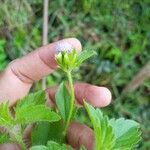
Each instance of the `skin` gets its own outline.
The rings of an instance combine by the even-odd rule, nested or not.
[[[82,47],[80,43],[77,39],[73,38],[69,38],[56,42],[50,44],[42,47],[32,52],[21,58],[17,59],[10,63],[6,69],[0,73],[0,102],[3,102],[4,99],[10,101],[10,106],[13,106],[16,102],[16,100],[23,97],[27,95],[33,83],[41,79],[45,76],[53,72],[57,67],[54,57],[56,49],[58,42],[67,42],[70,44],[79,52],[81,51]],[[104,87],[100,87],[92,85],[85,83],[76,83],[74,86],[75,90],[75,94],[77,103],[81,105],[83,104],[83,99],[86,99],[91,104],[96,107],[104,107],[108,105],[111,101],[111,94],[108,89]],[[72,122],[69,128],[67,137],[68,141],[68,144],[72,145],[75,148],[79,148],[80,145],[84,145],[89,150],[93,149],[94,142],[94,138],[93,131],[88,127],[82,124],[76,122]],[[50,106],[54,105],[55,101],[54,96],[56,91],[56,87],[46,90],[47,96],[47,104]],[[0,150],[19,150],[18,146],[14,144],[4,144],[0,146]],[[27,134],[27,138],[30,134]]]

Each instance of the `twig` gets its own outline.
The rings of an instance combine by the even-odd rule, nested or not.
[[[42,36],[43,42],[42,40],[43,45],[47,45],[48,43],[48,10],[49,0],[44,0],[43,6],[44,4],[43,15],[43,38]],[[46,89],[46,78],[45,76],[42,80],[42,89]]]
[[[143,82],[145,80],[149,78],[150,78],[150,60],[135,76],[133,78],[125,87],[123,90],[123,93],[130,92],[131,92],[137,89]]]

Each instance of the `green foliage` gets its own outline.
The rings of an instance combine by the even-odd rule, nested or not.
[[[78,55],[76,50],[74,48],[70,53],[69,49],[67,52],[67,50],[63,50],[61,51],[57,54],[55,56],[56,61],[58,65],[62,70],[66,72],[69,71],[73,71],[71,70],[75,69],[75,67],[79,67],[83,61],[93,56],[94,55],[96,55],[96,52],[92,50],[85,50],[79,53],[79,55]]]
[[[72,119],[73,119],[77,109],[76,110],[75,103],[75,97],[73,83],[72,74],[71,74],[74,69],[79,66],[82,62],[95,54],[95,52],[93,51],[87,51],[81,52],[79,55],[75,49],[69,50],[71,49],[67,49],[63,50],[64,49],[60,50],[59,50],[57,54],[55,56],[56,61],[58,66],[65,72],[68,79],[69,84],[70,92],[68,90],[65,86],[63,82],[59,87],[55,97],[56,99],[56,103],[59,111],[63,119],[64,123],[64,133],[65,137],[67,135],[67,131],[69,127],[69,125]]]
[[[141,132],[139,130],[140,125],[136,122],[132,120],[126,120],[123,118],[121,118],[116,120],[114,119],[110,120],[110,123],[113,129],[116,139],[116,143],[114,147],[116,149],[129,150],[134,148],[136,144],[140,141]]]
[[[55,55],[56,61],[59,66],[63,71],[67,72],[69,69],[71,71],[72,70],[76,67],[77,61],[77,55],[78,57],[77,52],[74,48],[71,52],[67,51],[68,50],[63,50],[59,52],[59,53]]]
[[[32,132],[32,145],[46,145],[47,142],[52,140],[53,141],[60,143],[63,142],[64,138],[63,131],[63,126],[61,121],[59,121],[51,123],[47,122],[43,122],[37,123],[35,127]]]
[[[79,66],[82,64],[80,63],[84,63],[82,62],[93,56],[94,55],[96,55],[96,52],[92,50],[85,50],[81,52],[78,57],[77,66]]]
[[[7,56],[5,53],[4,48],[6,43],[5,40],[0,40],[0,70],[4,69],[8,63]]]
[[[49,134],[51,133],[50,123],[46,122],[39,122],[39,124],[38,122],[32,132],[32,145],[46,145],[49,140],[49,136],[50,138]]]
[[[29,19],[30,17],[31,19],[32,11],[32,10],[29,3],[25,0],[21,1],[21,2],[18,0],[15,1],[11,0],[6,0],[2,2],[1,1],[0,10],[0,26],[5,25],[7,24],[10,29],[11,27],[11,29],[18,26],[21,26],[28,23]]]
[[[37,91],[39,92],[29,94],[29,95],[18,101],[15,108],[16,112],[18,110],[16,109],[25,108],[23,107],[28,107],[29,105],[33,105],[32,106],[44,104],[46,100],[46,96],[44,91]]]
[[[66,150],[67,148],[67,146],[63,144],[64,145],[61,145],[55,142],[51,141],[49,141],[47,145],[47,146],[49,149],[50,150],[56,150],[54,149],[59,150]],[[68,149],[69,150],[69,146]]]
[[[10,137],[6,134],[2,133],[0,133],[0,144],[7,143],[10,141],[9,138]]]
[[[70,101],[71,97],[69,92],[68,91],[64,82],[62,82],[59,87],[58,89],[55,98],[56,96],[56,103],[59,111],[65,123],[66,123],[69,115],[70,107],[71,103]]]
[[[108,117],[103,115],[101,111],[98,109],[95,110],[93,107],[88,104],[89,103],[84,102],[84,105],[87,111],[91,121],[93,125],[95,136],[96,143],[95,146],[96,150],[112,150],[115,144],[115,136],[113,132],[113,129],[109,122]]]
[[[55,113],[51,111],[51,109],[46,106],[45,105],[45,100],[46,100],[45,96],[45,92],[44,91],[40,91],[34,94],[31,94],[18,102],[16,107],[15,110],[16,117],[15,118],[17,123],[22,124],[26,124],[33,123],[39,121],[51,121],[49,122],[58,121],[60,119],[58,115]]]
[[[42,105],[38,105],[32,106],[33,105],[26,107],[19,109],[18,109],[15,111],[16,115],[16,122],[19,124],[28,124],[33,123],[39,121],[47,121],[52,122],[60,120],[60,118],[56,113],[52,112],[50,108],[46,106]]]
[[[75,68],[77,67],[76,63],[80,64],[81,63],[88,58],[92,56],[93,56],[94,52],[89,51],[85,51],[78,57],[74,49],[73,51],[68,53],[68,52],[66,49],[65,51],[61,51],[55,56],[57,61],[57,63],[61,69],[65,72],[68,78],[70,88],[71,88],[70,92],[66,87],[65,83],[63,81],[59,86],[55,96],[56,102],[57,108],[58,106],[58,111],[61,115],[63,122],[50,123],[50,124],[45,123],[37,124],[36,128],[33,130],[32,135],[32,145],[43,144],[41,145],[45,144],[44,145],[50,140],[56,141],[60,143],[65,142],[65,137],[67,133],[68,128],[71,121],[71,119],[73,119],[75,109],[74,102],[75,99],[74,94],[73,84],[70,68],[71,67],[72,69],[71,71]],[[57,145],[53,143],[54,147],[54,149],[59,149],[58,144]],[[74,59],[72,58],[79,58],[78,60]],[[43,138],[43,133],[45,133],[44,136]],[[71,60],[72,61],[74,62],[71,63]]]
[[[29,149],[31,150],[47,150],[49,149],[45,146],[41,145],[37,146],[34,146]]]
[[[27,147],[22,135],[24,127],[29,124],[37,123],[35,128],[32,133],[32,145],[31,150],[41,149],[54,150],[60,150],[73,149],[65,145],[66,141],[65,140],[70,123],[74,117],[74,113],[76,109],[75,104],[75,96],[74,92],[73,81],[71,71],[77,67],[76,63],[77,64],[81,64],[85,60],[94,55],[96,53],[89,51],[85,51],[78,56],[74,50],[72,54],[63,51],[63,55],[59,57],[60,51],[56,56],[57,61],[59,66],[66,74],[68,78],[69,86],[70,90],[69,91],[63,81],[57,91],[55,96],[56,100],[56,104],[58,108],[58,113],[60,113],[62,118],[58,117],[60,116],[55,112],[45,105],[46,96],[44,91],[40,91],[36,93],[28,95],[21,100],[17,102],[17,103],[13,110],[15,114],[13,118],[10,112],[8,103],[2,103],[0,106],[0,124],[7,132],[9,134],[12,141],[20,145],[23,150],[27,150]],[[99,109],[95,109],[90,105],[84,101],[84,106],[89,116],[92,123],[94,129],[95,141],[95,150],[118,150],[122,149],[125,150],[129,150],[133,148],[137,145],[140,140],[139,124],[131,120],[124,120],[123,118],[116,120],[109,120],[107,116],[102,113]],[[79,58],[74,61],[74,65],[71,64],[72,69],[70,70],[69,62],[68,61],[69,57],[72,58]],[[3,136],[1,141],[7,140],[7,136]],[[83,146],[79,149],[85,149]],[[65,66],[67,62],[68,67]],[[61,122],[61,118],[64,121]],[[48,121],[51,124],[47,124]],[[51,122],[56,122],[54,124]],[[58,60],[61,59],[61,61]]]
[[[142,142],[139,147],[136,148],[139,150],[145,150],[150,149],[150,133],[149,118],[150,114],[149,103],[149,95],[148,80],[135,91],[130,94],[121,95],[121,92],[124,87],[150,58],[149,52],[150,42],[149,44],[150,34],[149,35],[150,27],[150,18],[149,20],[150,9],[149,0],[137,1],[138,0],[127,1],[115,0],[117,1],[103,0],[82,0],[78,1],[70,0],[69,1],[63,0],[51,1],[49,8],[49,33],[48,37],[49,43],[65,37],[77,37],[81,42],[85,49],[89,49],[96,50],[98,55],[93,59],[89,59],[88,65],[86,61],[77,72],[73,74],[75,78],[81,81],[88,82],[93,84],[106,86],[110,88],[113,95],[113,102],[110,107],[104,109],[105,113],[112,117],[125,117],[138,121],[141,125],[143,133],[142,136],[143,137]],[[0,49],[0,55],[2,55],[2,62],[0,57],[0,69],[4,69],[7,63],[17,57],[19,57],[36,48],[41,45],[41,28],[43,21],[43,12],[42,1],[38,0],[27,0],[23,1],[3,0],[0,6],[0,38],[6,40],[5,44],[2,44],[2,53]],[[64,77],[59,72],[55,72],[51,75],[53,84],[57,82],[58,84]],[[39,82],[32,88],[36,91],[41,88],[41,84]],[[89,123],[87,118],[83,112],[82,116],[77,116],[78,119],[81,118]],[[5,32],[4,28],[8,28],[7,32]]]
[[[13,122],[14,124],[13,119],[9,110],[9,106],[8,102],[6,102],[1,104],[0,105],[0,126],[5,127],[9,127],[13,126]]]
[[[94,130],[96,142],[96,147],[95,145],[96,150],[102,150],[100,149],[107,150],[121,150],[119,149],[126,150],[130,150],[134,148],[140,140],[141,133],[139,129],[139,124],[136,122],[132,120],[126,120],[122,118],[115,120],[116,119],[109,120],[107,116],[104,116],[100,110],[99,109],[95,109],[91,106],[88,103],[84,102],[84,105],[92,122]]]
[[[31,149],[29,150],[72,150],[70,148],[63,144],[64,145],[61,145],[53,141],[49,141],[47,144],[47,146],[39,145],[40,146],[35,146],[31,147]]]
[[[60,120],[60,118],[58,114],[54,112],[48,107],[45,104],[45,93],[41,91],[34,94],[27,96],[21,100],[17,102],[15,109],[14,107],[15,116],[13,115],[14,116],[13,118],[9,109],[9,103],[7,102],[0,104],[0,127],[3,127],[9,135],[11,140],[12,141],[20,145],[23,150],[26,150],[26,146],[23,140],[22,130],[24,129],[23,127],[32,123],[43,121],[54,122]],[[6,138],[2,136],[2,140],[0,141],[7,142],[4,140],[8,140]]]

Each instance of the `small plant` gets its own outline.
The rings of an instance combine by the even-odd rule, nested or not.
[[[75,99],[73,83],[72,75],[72,71],[77,67],[79,67],[82,62],[92,56],[95,55],[95,51],[84,51],[78,54],[75,49],[71,51],[62,50],[57,53],[56,57],[56,61],[58,65],[65,73],[69,82],[67,84],[64,80],[60,85],[55,95],[56,103],[57,107],[53,110],[45,105],[45,92],[41,91],[27,96],[21,100],[19,100],[15,106],[10,111],[8,102],[2,103],[0,106],[0,124],[1,128],[0,143],[11,142],[16,143],[20,146],[22,150],[28,150],[26,149],[35,150],[59,150],[74,149],[66,144],[66,136],[70,122],[72,121],[78,109],[75,105]],[[95,141],[94,150],[131,150],[137,145],[140,140],[141,133],[139,129],[139,124],[132,120],[127,120],[123,118],[117,119],[110,119],[105,115],[104,115],[100,109],[96,109],[86,102],[84,100],[84,107],[88,114],[92,124],[95,136]],[[31,143],[30,147],[24,140],[24,132],[26,128],[29,124],[34,124],[34,127],[32,131]],[[81,150],[85,149],[82,145]]]

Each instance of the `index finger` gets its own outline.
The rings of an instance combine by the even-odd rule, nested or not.
[[[18,145],[14,144],[1,144],[0,146],[0,150],[21,150]]]
[[[56,68],[55,56],[57,49],[64,48],[75,48],[78,52],[81,51],[81,45],[79,41],[77,39],[73,38],[68,38],[70,39],[66,39],[41,47],[36,50],[21,58],[14,61],[10,66],[12,71],[24,82],[31,82],[36,81],[42,78],[55,70]]]
[[[16,101],[16,100],[21,98],[25,96],[29,91],[31,87],[33,82],[39,80],[45,76],[51,73],[55,70],[57,66],[55,60],[55,56],[56,50],[60,49],[61,48],[75,48],[79,53],[81,50],[81,45],[79,41],[77,39],[73,38],[69,38],[67,39],[61,40],[48,45],[42,47],[32,52],[21,58],[15,60],[11,63],[9,65],[6,69],[5,71],[1,72],[0,77],[0,101],[4,100],[8,100],[10,101],[10,105],[13,105]]]

